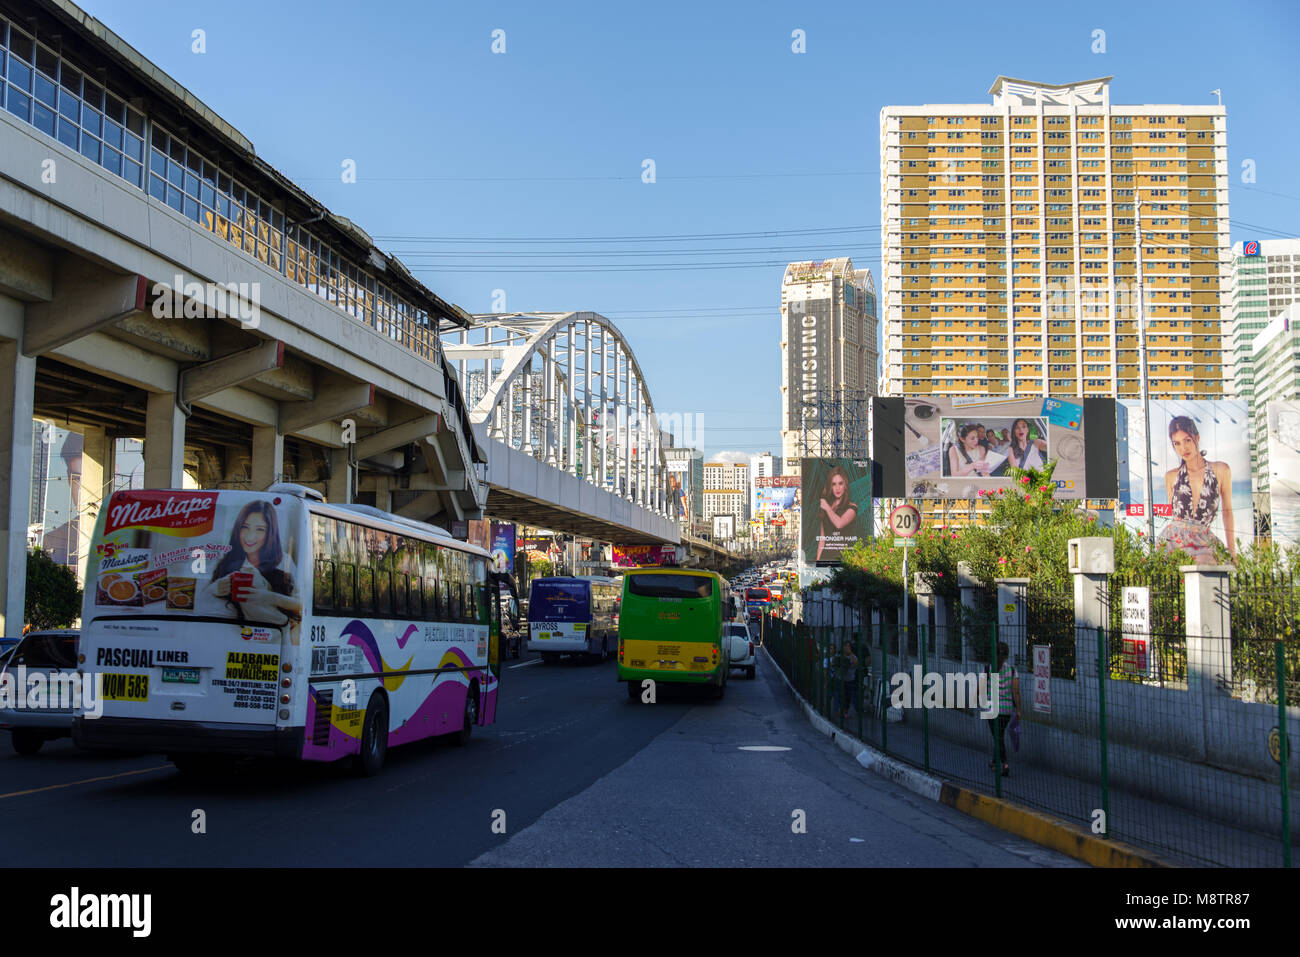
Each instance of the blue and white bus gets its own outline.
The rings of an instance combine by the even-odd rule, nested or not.
[[[500,666],[496,596],[488,592],[490,553],[454,539],[441,529],[362,505],[331,505],[310,488],[280,483],[263,492],[232,490],[116,491],[100,510],[88,564],[78,662],[81,672],[102,675],[103,715],[74,718],[73,741],[86,747],[154,751],[168,755],[182,771],[212,769],[214,756],[281,756],[321,762],[353,757],[360,772],[378,773],[388,747],[444,733],[466,744],[474,727],[494,722]]]
[[[528,650],[540,652],[543,662],[554,663],[563,654],[579,654],[602,661],[617,650],[618,634],[617,616],[622,590],[620,579],[591,576],[587,577],[552,577],[535,579],[531,584],[529,602],[529,633]]]

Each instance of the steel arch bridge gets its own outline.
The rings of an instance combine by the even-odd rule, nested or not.
[[[666,466],[658,417],[643,372],[623,334],[612,321],[596,312],[477,314],[470,329],[450,328],[443,331],[444,354],[458,371],[471,421],[478,435],[602,491],[654,516],[640,540],[677,541],[676,523],[670,521]],[[489,483],[496,489],[499,481],[489,469]]]

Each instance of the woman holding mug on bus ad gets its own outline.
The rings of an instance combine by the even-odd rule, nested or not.
[[[242,507],[234,523],[227,552],[220,560],[204,590],[204,596],[222,602],[242,620],[264,621],[269,624],[281,625],[300,620],[302,607],[296,584],[294,563],[283,547],[274,506],[268,501],[256,501]]]

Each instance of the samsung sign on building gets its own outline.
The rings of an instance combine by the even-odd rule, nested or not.
[[[806,407],[808,417],[817,416],[816,398],[820,390],[830,387],[831,349],[831,299],[826,299],[788,302],[788,344],[789,420],[792,425],[803,421]]]

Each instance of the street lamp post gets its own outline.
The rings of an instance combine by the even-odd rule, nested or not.
[[[1144,301],[1143,268],[1143,246],[1141,216],[1142,203],[1139,196],[1135,201],[1136,253],[1135,258],[1136,288],[1136,322],[1138,338],[1140,369],[1140,390],[1143,402],[1146,463],[1146,505],[1149,547],[1154,549],[1155,535],[1154,510],[1154,487],[1152,453],[1152,439]]]

